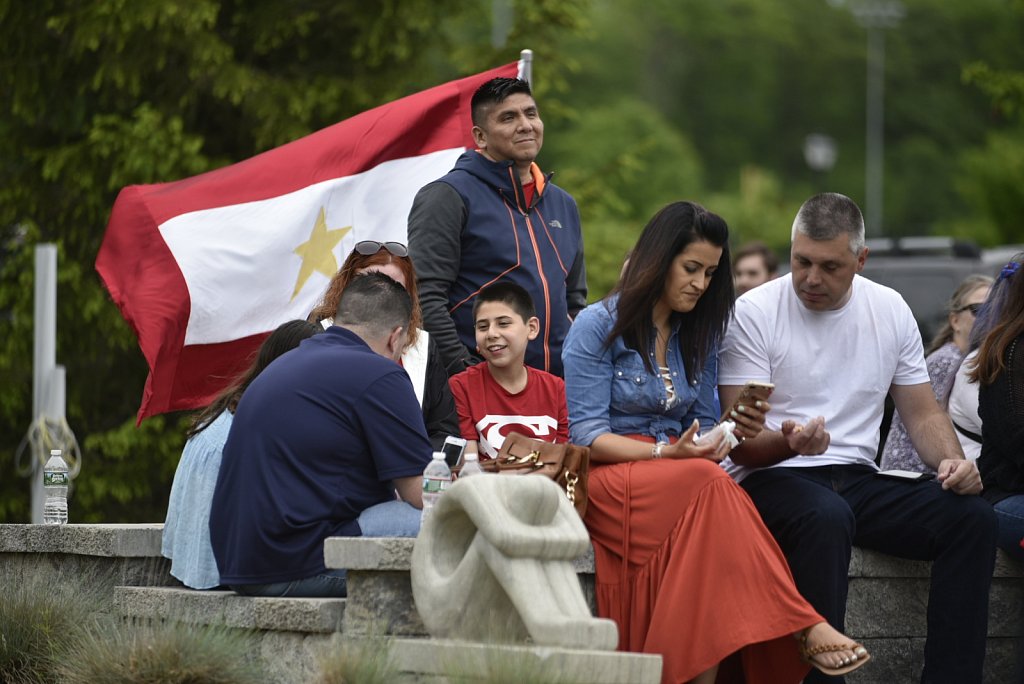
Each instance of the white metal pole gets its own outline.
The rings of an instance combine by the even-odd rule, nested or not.
[[[35,249],[34,328],[33,376],[33,417],[36,422],[46,414],[48,400],[53,393],[48,386],[54,377],[56,364],[56,297],[57,251],[56,244],[46,243],[37,245]],[[42,524],[43,517],[42,465],[33,453],[33,469],[30,488],[31,520],[32,524]]]
[[[865,179],[865,195],[866,231],[869,236],[883,236],[884,144],[884,80],[885,58],[885,38],[884,27],[870,26],[866,29],[867,43],[866,142]]]
[[[518,78],[527,82],[533,88],[532,73],[533,51],[530,49],[523,49],[518,64]]]

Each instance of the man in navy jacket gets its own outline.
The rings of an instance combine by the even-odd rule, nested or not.
[[[473,133],[477,149],[463,153],[450,173],[419,190],[410,213],[408,230],[410,254],[414,261],[425,329],[434,337],[450,376],[477,362],[472,315],[473,302],[480,289],[500,279],[515,282],[527,290],[535,302],[541,326],[539,336],[527,347],[526,364],[561,376],[561,347],[573,317],[586,305],[586,279],[579,213],[574,199],[542,173],[534,161],[543,144],[543,124],[528,84],[520,79],[496,78],[479,87],[472,100]]]

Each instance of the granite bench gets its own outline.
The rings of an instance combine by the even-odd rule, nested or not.
[[[931,563],[899,559],[876,552],[854,548],[850,566],[850,589],[847,614],[847,634],[865,644],[875,657],[871,665],[848,677],[851,683],[893,684],[919,681],[926,630],[926,612]],[[328,567],[349,569],[349,596],[343,625],[347,636],[382,633],[408,637],[425,635],[425,630],[414,608],[409,573],[413,540],[397,538],[338,538],[325,541],[325,560]],[[1012,682],[1024,628],[1024,566],[999,552],[991,591],[985,681],[996,683]],[[592,552],[574,561],[587,600],[594,609],[594,564]]]
[[[123,587],[112,590],[112,607],[129,619],[153,618],[174,619],[202,624],[221,624],[258,631],[266,661],[288,662],[273,679],[281,682],[304,681],[315,647],[341,639],[352,640],[390,636],[399,660],[412,668],[426,649],[423,627],[412,602],[409,568],[413,539],[333,538],[324,543],[327,566],[349,568],[349,599],[256,599],[225,592],[198,592],[182,588],[169,574],[169,562],[160,556],[161,525],[0,525],[0,582],[17,582],[46,573],[106,578]],[[903,560],[855,548],[851,564],[847,622],[848,634],[864,642],[875,656],[870,666],[848,678],[851,684],[917,682],[922,662],[930,563]],[[985,682],[1012,682],[1024,626],[1024,566],[999,553],[991,593]],[[593,608],[593,559],[590,553],[574,562],[585,594]],[[449,653],[454,646],[438,645],[437,653]],[[429,681],[425,664],[417,681]]]

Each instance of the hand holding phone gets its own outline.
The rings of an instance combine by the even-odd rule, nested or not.
[[[743,439],[755,437],[763,428],[765,416],[770,407],[767,401],[774,389],[774,385],[768,382],[748,381],[743,387],[733,404],[722,416],[722,420],[730,420],[736,422],[736,436]]]

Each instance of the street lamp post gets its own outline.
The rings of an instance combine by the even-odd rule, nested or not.
[[[904,5],[898,0],[850,0],[849,7],[859,24],[866,29],[867,40],[866,126],[865,189],[865,217],[867,235],[880,236],[883,231],[884,145],[884,96],[885,40],[884,30],[896,26],[905,14]]]

